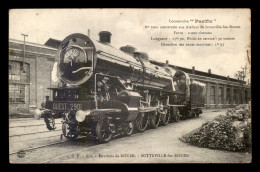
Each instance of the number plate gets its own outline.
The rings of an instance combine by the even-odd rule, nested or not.
[[[76,110],[81,110],[82,108],[82,104],[80,103],[64,103],[58,102],[60,103],[53,103],[52,105],[52,109],[55,110],[61,110],[65,111]]]

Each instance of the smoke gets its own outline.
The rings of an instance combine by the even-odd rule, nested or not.
[[[58,67],[57,69],[58,65],[56,61],[53,66],[53,69],[51,73],[52,77],[52,81],[56,83],[59,81],[58,74]]]

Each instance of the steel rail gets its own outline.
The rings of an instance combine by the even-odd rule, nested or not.
[[[99,144],[95,145],[89,147],[74,151],[64,154],[57,156],[51,159],[50,159],[40,162],[40,164],[43,164],[57,159],[65,157],[69,155],[70,155],[80,152],[90,149],[90,148],[98,146]],[[122,134],[116,134],[118,135],[114,135],[113,138],[118,136]],[[136,133],[136,135],[141,134],[143,133]],[[112,142],[115,141],[114,139]]]
[[[38,146],[31,148],[29,148],[22,151],[28,151],[36,149],[45,147],[57,144],[66,142],[69,140],[63,140],[65,141],[61,141],[48,144]],[[14,152],[8,154],[10,155],[20,152],[18,151]]]
[[[36,125],[24,125],[18,126],[20,125],[16,126],[11,126],[8,128],[14,128],[25,127],[29,127],[42,126],[46,126],[46,124],[38,124]],[[60,124],[62,123],[55,123],[55,125]]]
[[[62,141],[56,142],[48,144],[46,144],[34,147],[26,149],[23,149],[23,151],[28,151],[41,148],[54,145],[67,142],[70,140],[64,140]],[[16,151],[14,152],[8,154],[11,155],[18,153],[20,151]],[[84,138],[88,136],[81,136],[83,137],[79,137],[78,139]]]
[[[13,143],[18,143],[19,141],[19,143],[23,142],[27,142],[35,140],[40,140],[50,138],[56,137],[60,137],[60,133],[59,135],[50,136],[37,138],[25,140],[20,141],[20,140],[12,142]]]
[[[37,134],[42,133],[46,133],[51,131],[45,131],[41,132],[29,133],[17,135],[12,135],[8,137],[15,137],[27,135]],[[57,130],[52,130],[55,131],[61,131],[61,129]]]

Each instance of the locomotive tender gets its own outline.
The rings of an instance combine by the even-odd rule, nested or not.
[[[124,46],[119,50],[113,47],[110,43],[111,32],[103,31],[99,33],[100,37],[99,41],[92,40],[88,36],[81,34],[72,34],[65,38],[58,47],[56,58],[58,61],[58,76],[60,80],[60,86],[56,88],[51,88],[53,97],[51,101],[47,96],[46,101],[42,109],[36,109],[35,114],[43,117],[49,130],[55,129],[55,118],[62,117],[62,131],[64,136],[68,139],[75,139],[80,135],[87,135],[95,138],[99,143],[108,142],[113,136],[118,134],[131,135],[135,129],[140,132],[146,131],[147,127],[157,128],[160,124],[167,125],[170,120],[179,121],[179,120],[197,116],[202,113],[201,109],[204,105],[205,91],[205,84],[190,79],[188,74],[180,70],[169,67],[166,63],[163,67],[150,63],[147,53],[141,52],[137,52],[135,48],[131,46]]]

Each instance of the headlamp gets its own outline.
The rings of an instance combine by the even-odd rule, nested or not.
[[[81,110],[77,111],[75,116],[77,121],[79,122],[83,122],[84,121],[86,116],[90,114],[92,112],[90,110],[84,111]]]

